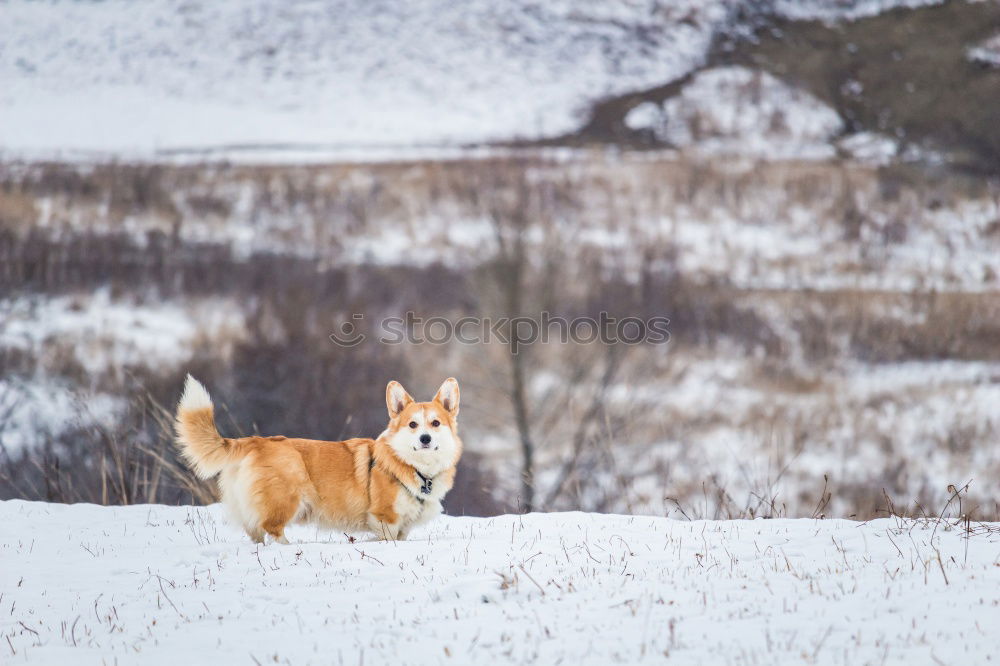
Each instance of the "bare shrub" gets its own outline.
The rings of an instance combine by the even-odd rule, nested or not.
[[[148,394],[137,394],[129,405],[127,413],[113,430],[97,425],[76,427],[47,440],[36,450],[9,451],[0,446],[0,499],[16,498],[57,502],[108,504],[161,503],[171,504],[207,503],[215,500],[212,486],[196,478],[180,459],[173,443],[172,414]]]

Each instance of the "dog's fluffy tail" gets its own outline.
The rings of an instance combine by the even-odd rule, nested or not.
[[[175,423],[176,440],[185,459],[200,478],[207,479],[219,473],[234,454],[232,442],[222,437],[217,430],[214,419],[214,408],[210,397],[204,386],[189,374],[186,379],[183,393],[177,408]]]

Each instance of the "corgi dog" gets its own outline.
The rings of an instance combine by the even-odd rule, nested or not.
[[[414,527],[430,520],[442,512],[441,500],[452,486],[463,445],[457,433],[460,392],[455,378],[446,379],[430,402],[415,402],[399,382],[391,381],[386,390],[389,425],[376,439],[357,438],[344,441],[325,441],[274,436],[222,438],[215,425],[213,404],[204,386],[188,374],[175,417],[176,440],[186,461],[201,479],[217,476],[222,499],[235,521],[242,525],[252,540],[262,544],[266,537],[286,545],[285,527],[290,523],[311,523],[337,530],[370,531],[382,540],[403,540]]]

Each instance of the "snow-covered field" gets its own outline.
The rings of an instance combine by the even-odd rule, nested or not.
[[[360,0],[296,3],[114,0],[100,3],[14,1],[0,7],[0,151],[15,155],[72,157],[89,156],[167,157],[182,154],[199,160],[208,151],[288,151],[294,161],[306,150],[332,153],[393,147],[436,146],[543,137],[573,131],[581,125],[589,105],[600,98],[663,84],[703,65],[715,33],[731,26],[741,0],[574,0],[517,0],[513,2],[420,0],[403,4]],[[857,19],[896,7],[935,4],[938,0],[777,0],[757,6],[794,19]]]
[[[663,518],[572,513],[480,518],[442,517],[403,543],[382,543],[300,528],[292,532],[293,545],[258,547],[224,522],[222,508],[146,506],[115,508],[10,501],[0,504],[0,643],[6,664],[195,663],[369,664],[556,663],[594,664],[656,662],[723,664],[824,663],[985,663],[996,655],[996,627],[1000,622],[1000,525],[972,525],[972,530],[889,518],[867,522],[800,520],[681,522]]]
[[[132,2],[117,0],[100,4],[15,2],[5,5],[0,70],[0,147],[11,150],[145,154],[238,145],[350,147],[456,143],[548,135],[574,129],[588,99],[661,83],[702,63],[714,29],[728,15],[727,1],[547,2],[528,0],[507,3],[424,0],[404,4],[350,0],[272,4],[265,2]]]

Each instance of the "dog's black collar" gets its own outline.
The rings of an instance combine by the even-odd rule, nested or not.
[[[420,489],[421,493],[428,495],[432,492],[432,482],[435,477],[427,477],[422,474],[419,470],[413,469],[422,481],[422,485]]]

